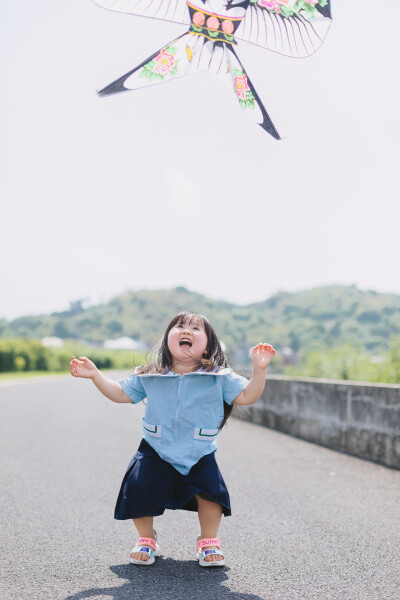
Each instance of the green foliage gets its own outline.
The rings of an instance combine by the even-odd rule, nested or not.
[[[106,323],[107,330],[109,334],[111,337],[116,335],[117,334],[122,335],[123,329],[122,325],[118,320],[114,319]]]
[[[16,356],[15,355],[14,362],[15,370],[20,372],[21,371],[25,371],[26,369],[26,363],[27,365],[26,359],[22,356],[18,356],[20,355]]]
[[[16,339],[0,340],[0,372],[30,372],[34,371],[53,372],[68,372],[68,366],[72,356],[89,356],[100,369],[133,369],[131,367],[146,363],[146,357],[144,353],[134,353],[124,350],[109,350],[84,346],[71,341],[67,342],[63,348],[44,347],[38,340]]]
[[[70,336],[70,332],[68,328],[68,323],[64,320],[59,319],[54,325],[53,334],[53,335],[60,338],[64,339]]]
[[[2,339],[0,342],[0,372],[24,371],[41,370],[47,370],[47,361],[46,350],[38,340],[19,339],[15,340],[7,339]]]
[[[312,377],[332,379],[361,381],[400,384],[400,337],[391,339],[389,351],[383,355],[373,356],[367,353],[360,347],[345,345],[319,352],[313,351],[304,354],[301,358],[299,364],[295,366],[283,367],[281,371],[293,376]]]

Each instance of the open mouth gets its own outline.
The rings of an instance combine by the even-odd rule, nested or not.
[[[180,347],[187,348],[187,349],[191,348],[192,344],[192,343],[189,339],[185,338],[182,338],[179,343]]]

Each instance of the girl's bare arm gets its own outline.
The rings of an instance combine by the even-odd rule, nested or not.
[[[101,393],[114,402],[119,403],[131,403],[131,399],[124,393],[120,384],[116,381],[108,378],[98,370],[94,363],[86,357],[81,357],[79,358],[73,357],[69,366],[71,374],[76,377],[91,379]]]
[[[276,353],[273,347],[268,344],[260,344],[252,348],[253,371],[251,379],[242,392],[237,396],[233,402],[236,405],[250,405],[256,403],[264,390],[266,378],[266,369]]]

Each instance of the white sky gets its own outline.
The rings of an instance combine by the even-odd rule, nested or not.
[[[187,29],[183,26],[103,10],[87,0],[22,0],[0,4],[0,63],[2,87],[0,98],[1,227],[0,232],[0,317],[12,318],[18,315],[64,309],[75,299],[105,300],[128,289],[181,286],[240,303],[263,300],[279,289],[291,291],[332,283],[355,284],[362,288],[400,293],[399,209],[400,59],[399,40],[400,2],[385,0],[385,11],[371,0],[333,0],[334,21],[322,50],[308,59],[291,59],[239,41],[237,52],[284,141],[277,142],[243,114],[233,94],[210,73],[196,74],[170,83],[100,99],[94,91],[117,78]]]

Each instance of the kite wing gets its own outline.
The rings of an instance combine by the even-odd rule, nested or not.
[[[98,5],[104,8],[115,11],[153,18],[185,24],[190,24],[190,20],[188,8],[185,0],[92,0]]]
[[[296,57],[305,57],[311,55],[319,48],[327,34],[332,20],[330,4],[330,0],[251,0],[245,16],[235,35],[235,39],[241,39],[287,56]]]

